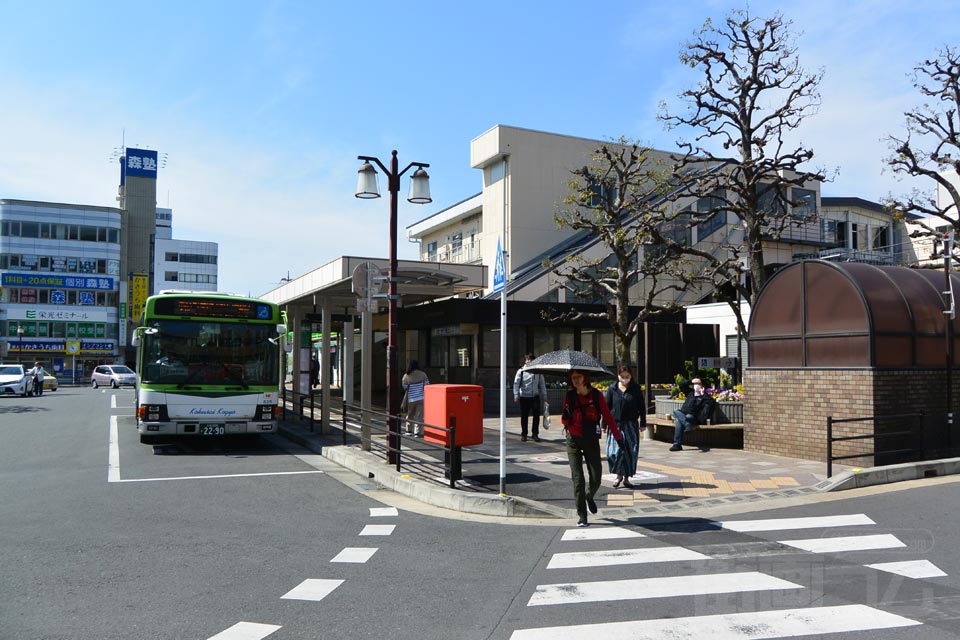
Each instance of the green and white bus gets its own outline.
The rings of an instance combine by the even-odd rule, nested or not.
[[[228,294],[163,291],[147,299],[140,327],[136,328],[131,343],[137,347],[137,427],[143,443],[151,443],[163,436],[216,436],[273,433],[277,428],[282,336],[286,333],[277,304]]]

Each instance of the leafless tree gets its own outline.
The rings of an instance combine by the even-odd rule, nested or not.
[[[820,101],[818,89],[823,72],[806,73],[800,65],[791,24],[778,13],[764,20],[735,9],[717,26],[709,19],[680,52],[680,62],[703,73],[697,85],[680,93],[680,98],[687,106],[674,113],[663,103],[658,117],[668,129],[690,130],[692,138],[677,141],[683,153],[672,173],[678,184],[677,197],[696,198],[698,205],[692,215],[692,225],[714,216],[732,214],[742,230],[742,236],[715,251],[686,250],[702,261],[701,281],[718,287],[718,296],[738,312],[736,302],[741,296],[751,302],[771,274],[764,259],[764,239],[779,239],[788,225],[806,222],[815,216],[815,203],[803,203],[792,191],[826,179],[822,170],[807,171],[803,168],[814,156],[812,149],[788,141],[807,117],[817,113]],[[741,334],[745,334],[744,322],[737,315]],[[750,282],[740,276],[746,269]]]
[[[907,134],[902,138],[888,136],[892,152],[886,161],[896,175],[930,179],[946,193],[947,197],[940,201],[935,193],[923,192],[917,189],[903,196],[887,198],[886,204],[901,216],[907,213],[919,214],[925,217],[915,222],[923,229],[912,234],[922,236],[940,236],[943,232],[937,229],[944,226],[960,232],[960,189],[943,174],[952,171],[960,175],[960,53],[955,48],[944,47],[935,58],[926,60],[913,68],[913,85],[923,97],[923,104],[905,113]]]

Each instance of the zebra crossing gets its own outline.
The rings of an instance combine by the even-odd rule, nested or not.
[[[569,618],[577,624],[514,628],[509,640],[539,640],[548,638],[621,640],[718,638],[724,640],[751,640],[892,629],[907,629],[921,625],[922,621],[866,604],[787,606],[774,596],[754,611],[707,611],[702,615],[684,616],[657,614],[657,602],[677,603],[679,598],[714,597],[762,592],[796,594],[807,588],[802,584],[756,570],[731,570],[729,555],[711,555],[712,544],[674,544],[675,540],[703,542],[703,537],[685,539],[683,529],[658,533],[633,527],[611,526],[565,530],[558,543],[560,549],[549,557],[545,571],[577,569],[580,578],[588,567],[591,579],[609,573],[608,579],[574,582],[546,582],[536,585],[520,617],[542,622],[546,617],[533,614],[540,608],[576,607],[589,603],[637,602],[628,615],[639,619],[610,621],[608,608],[596,613],[598,621],[584,619],[599,607],[578,607]],[[829,516],[707,522],[690,530],[708,536],[714,532],[750,536],[762,533],[775,539],[763,541],[765,550],[777,549],[779,553],[839,554],[848,563],[865,557],[855,551],[870,555],[901,551],[908,546],[894,534],[875,531],[878,525],[864,513]],[[918,580],[941,577],[947,574],[926,559],[862,564],[866,568]],[[590,545],[589,550],[576,550],[577,545]],[[757,541],[741,543],[748,549]],[[819,538],[808,535],[819,529]],[[612,548],[595,549],[600,545]]]

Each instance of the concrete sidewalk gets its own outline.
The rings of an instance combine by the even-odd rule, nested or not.
[[[409,452],[399,473],[382,456],[363,451],[356,443],[343,446],[340,430],[335,428],[331,434],[320,435],[293,421],[281,422],[281,435],[387,488],[430,505],[462,512],[498,516],[577,518],[562,429],[555,427],[540,432],[541,442],[521,442],[518,417],[506,420],[506,495],[500,495],[499,418],[484,420],[484,444],[463,449],[463,477],[452,490],[439,465],[417,463],[415,458],[437,453],[418,439],[404,439],[404,450]],[[960,458],[861,470],[834,465],[834,478],[826,479],[826,464],[728,449],[710,449],[685,446],[682,452],[669,452],[670,444],[643,438],[633,490],[611,487],[615,479],[604,460],[604,479],[596,500],[600,511],[596,518],[625,518],[809,494],[960,472]]]

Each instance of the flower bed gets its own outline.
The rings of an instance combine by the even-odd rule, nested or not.
[[[743,402],[718,401],[716,405],[712,422],[715,424],[738,423],[743,423]],[[672,419],[673,415],[673,411],[682,407],[684,400],[658,397],[655,400],[655,412],[658,417],[668,417]]]

